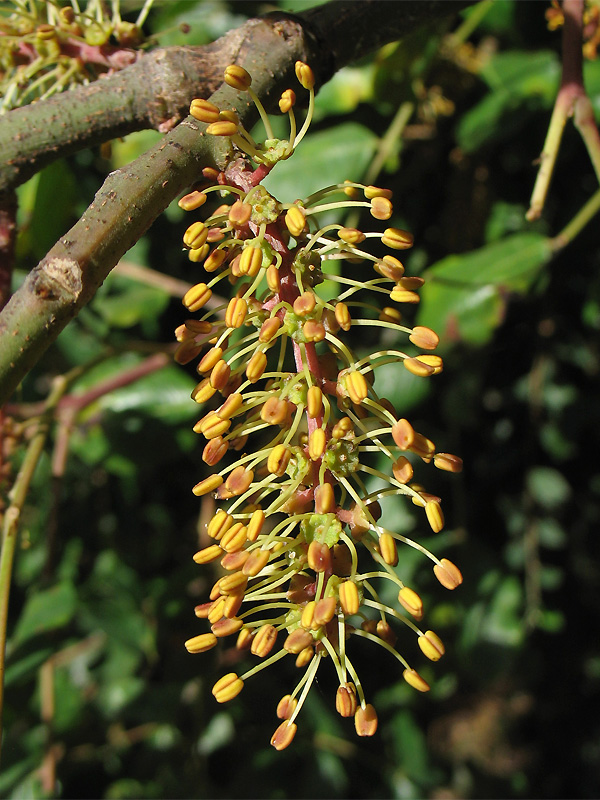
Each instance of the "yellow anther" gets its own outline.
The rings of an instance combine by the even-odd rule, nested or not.
[[[415,326],[412,331],[409,337],[410,341],[418,347],[427,350],[433,350],[439,345],[439,336],[434,331],[427,327],[423,326]]]
[[[309,442],[309,455],[312,461],[316,461],[322,457],[326,447],[326,431],[322,428],[317,428],[310,433]]]
[[[315,513],[320,514],[331,513],[335,511],[336,505],[333,485],[327,482],[316,487],[314,492],[315,508]]]
[[[288,405],[286,401],[276,396],[270,396],[265,402],[260,411],[260,418],[265,422],[272,425],[283,425],[288,417]]]
[[[427,377],[435,374],[435,369],[417,358],[405,358],[402,363],[406,370],[419,377]]]
[[[193,557],[194,561],[199,564],[204,564],[212,562],[222,556],[223,552],[219,545],[215,544],[204,548],[196,553]]]
[[[196,119],[207,124],[215,123],[219,120],[220,112],[218,108],[207,100],[198,98],[191,101],[190,114]]]
[[[313,636],[306,630],[302,628],[298,628],[291,633],[290,633],[283,644],[283,648],[287,651],[293,654],[298,654],[313,643]]]
[[[206,379],[200,382],[194,389],[191,394],[192,399],[198,404],[202,404],[206,402],[218,391],[213,387],[211,385],[208,378]]]
[[[314,419],[320,416],[323,411],[323,394],[321,389],[317,386],[312,385],[308,390],[307,395],[307,413],[310,419]]]
[[[396,543],[392,535],[384,531],[379,538],[379,546],[381,555],[387,565],[396,566],[398,562],[398,556]]]
[[[342,417],[334,426],[332,430],[332,437],[335,439],[341,439],[349,433],[353,431],[353,423],[349,417]]]
[[[461,458],[455,455],[447,453],[438,453],[433,457],[434,464],[437,468],[446,471],[456,473],[461,473],[463,466],[463,462]]]
[[[263,509],[256,509],[253,513],[248,524],[248,528],[247,537],[249,542],[255,542],[260,533],[265,520],[265,515]]]
[[[185,644],[186,649],[191,653],[200,653],[212,649],[217,644],[218,640],[216,636],[212,633],[206,633],[194,637],[186,641]]]
[[[308,666],[312,659],[314,655],[314,650],[312,646],[307,646],[298,654],[295,662],[295,666],[299,669]]]
[[[243,396],[239,393],[236,392],[229,395],[223,405],[218,408],[216,412],[221,419],[228,419],[235,415],[236,413],[241,407],[243,403]]]
[[[204,345],[196,343],[193,339],[191,340],[183,341],[177,348],[174,354],[174,360],[178,363],[183,365],[188,363],[198,356]]]
[[[365,234],[359,230],[355,228],[351,228],[341,227],[337,232],[340,239],[347,243],[355,245],[363,242],[366,238]]]
[[[340,604],[344,615],[351,616],[358,613],[360,606],[360,598],[357,586],[353,581],[349,580],[339,584],[338,592]]]
[[[238,297],[234,297],[229,301],[225,315],[225,324],[230,328],[239,328],[243,324],[247,314],[248,306],[246,300]]]
[[[339,687],[336,693],[336,710],[341,716],[346,718],[354,716],[357,709],[356,689],[353,683],[348,683]]]
[[[307,630],[311,629],[313,627],[316,602],[313,600],[308,602],[307,602],[302,611],[300,623],[303,628]]]
[[[261,249],[258,247],[248,246],[243,249],[239,263],[239,270],[242,275],[246,275],[253,277],[257,275],[262,265],[263,254]]]
[[[305,338],[308,342],[319,342],[325,340],[326,332],[324,325],[319,321],[310,319],[302,324],[302,331]]]
[[[409,685],[421,692],[426,692],[430,690],[429,684],[413,669],[408,668],[403,671],[403,678]]]
[[[262,377],[267,365],[267,356],[261,351],[256,351],[248,363],[246,370],[246,376],[251,383],[254,383]]]
[[[205,260],[208,255],[210,251],[210,246],[206,243],[198,248],[193,248],[188,251],[188,260],[194,263],[200,263]]]
[[[297,205],[293,205],[287,210],[285,217],[285,224],[291,234],[296,238],[300,236],[306,226],[305,216],[302,209]]]
[[[381,220],[388,220],[392,216],[393,210],[392,204],[387,198],[381,197],[376,197],[371,200],[370,214],[376,219]]]
[[[197,369],[198,373],[206,373],[211,371],[217,363],[221,360],[223,352],[222,347],[212,347],[203,357],[199,363]]]
[[[433,354],[420,354],[417,358],[417,360],[432,368],[434,370],[434,374],[438,374],[443,371],[443,361],[441,357],[437,355]]]
[[[363,374],[357,371],[351,371],[346,374],[345,379],[345,387],[348,395],[353,403],[358,405],[364,401],[368,395],[368,384]]]
[[[265,624],[257,630],[251,645],[251,651],[253,654],[263,658],[269,654],[275,644],[277,637],[277,630],[272,624]]]
[[[238,125],[234,122],[221,119],[208,125],[206,132],[211,135],[227,137],[232,137],[238,133]]]
[[[304,89],[309,90],[313,89],[315,84],[315,79],[313,71],[308,64],[301,61],[296,61],[295,66],[295,71],[297,79]]]
[[[231,367],[223,360],[219,360],[211,372],[209,380],[211,385],[218,390],[222,390],[227,384],[231,375]]]
[[[296,97],[295,92],[291,89],[286,89],[282,94],[279,101],[279,108],[282,113],[288,113],[290,109],[294,106],[296,101]]]
[[[234,698],[240,693],[243,688],[244,684],[242,680],[233,672],[224,676],[218,681],[215,684],[212,689],[212,693],[217,701],[217,702],[222,703],[226,702]]]
[[[425,506],[425,510],[428,521],[433,531],[437,533],[443,529],[444,525],[444,516],[440,504],[435,501],[428,501]]]
[[[433,661],[437,661],[445,654],[445,648],[440,638],[432,631],[427,631],[425,634],[419,637],[418,642],[420,648],[427,658]]]
[[[267,469],[269,473],[279,476],[283,476],[284,475],[290,460],[291,452],[287,446],[280,444],[274,447],[269,454],[267,462]]]
[[[278,294],[281,288],[279,272],[275,264],[271,264],[267,269],[266,274],[266,278],[268,287],[273,294]]]
[[[181,198],[178,202],[178,206],[184,210],[187,211],[195,210],[203,205],[207,201],[207,196],[205,193],[198,191],[194,191]]]
[[[392,427],[392,436],[397,446],[402,450],[406,450],[413,444],[415,436],[415,432],[409,421],[403,418],[396,422]]]
[[[352,322],[350,313],[348,307],[344,302],[341,301],[335,304],[335,318],[340,327],[345,331],[351,330],[350,329]]]
[[[254,478],[254,474],[253,470],[247,470],[244,466],[239,466],[232,471],[228,477],[225,484],[225,488],[231,496],[240,496],[249,488]]]
[[[329,547],[325,544],[313,540],[309,546],[307,556],[308,566],[316,572],[324,572],[331,567],[331,555]]]
[[[402,250],[412,247],[414,241],[414,237],[411,233],[401,229],[393,228],[389,228],[385,230],[381,240],[384,245],[392,248]]]
[[[209,493],[217,489],[223,482],[223,477],[217,474],[215,474],[201,481],[194,486],[192,490],[195,496],[201,496]]]
[[[413,616],[418,620],[422,619],[423,613],[423,602],[419,595],[412,589],[405,586],[399,591],[398,600],[403,607]]]
[[[202,308],[210,299],[212,295],[212,290],[204,283],[199,283],[189,289],[185,294],[182,300],[183,305],[190,311],[194,312]]]
[[[378,721],[377,715],[374,707],[370,704],[366,704],[364,707],[360,706],[357,710],[354,716],[356,734],[362,737],[374,735],[377,729]]]
[[[236,553],[243,549],[247,540],[247,528],[243,524],[238,522],[226,531],[220,541],[220,547],[228,553]]]
[[[297,706],[297,699],[288,694],[281,698],[277,706],[276,714],[279,719],[286,720],[292,716]]]
[[[405,289],[397,285],[390,293],[390,299],[395,302],[412,304],[416,304],[420,303],[420,296],[416,292]]]
[[[393,477],[401,484],[406,484],[413,478],[413,468],[409,460],[405,456],[400,456],[392,466]]]
[[[296,733],[297,727],[296,723],[291,723],[286,720],[278,726],[269,743],[277,750],[280,751],[288,747],[293,740]]]
[[[217,249],[212,251],[206,259],[204,263],[204,267],[205,271],[210,272],[214,272],[223,264],[227,257],[227,251],[222,249]]]
[[[453,590],[459,586],[463,581],[463,577],[458,567],[446,558],[443,558],[440,563],[434,565],[434,573],[441,584],[448,589]]]
[[[315,606],[313,618],[313,625],[320,627],[324,626],[333,619],[336,609],[336,598],[332,596],[318,600]]]
[[[199,221],[192,223],[185,232],[183,238],[183,242],[185,246],[191,249],[199,249],[205,244],[208,234],[208,230],[204,223]]]
[[[282,324],[280,319],[277,317],[269,317],[262,325],[259,334],[259,341],[264,342],[268,342],[272,340],[280,329]]]
[[[400,311],[392,307],[387,306],[382,308],[379,314],[379,320],[381,321],[390,322],[394,324],[399,324],[402,320],[402,315]]]
[[[396,257],[389,255],[385,255],[382,260],[375,263],[374,267],[376,271],[384,277],[397,282],[404,276],[404,266]]]
[[[384,198],[391,201],[392,195],[392,191],[388,189],[378,187],[370,185],[364,188],[364,193],[365,197],[369,200],[376,198]]]
[[[267,550],[258,550],[251,553],[242,568],[243,573],[249,577],[256,577],[268,563],[270,558],[270,552]]]
[[[218,583],[220,593],[224,595],[235,594],[243,594],[247,585],[248,579],[240,570],[230,575],[227,575],[219,580]]]
[[[252,80],[250,74],[241,66],[234,64],[226,67],[224,74],[224,81],[230,86],[240,91],[245,91],[250,87]]]
[[[233,518],[222,509],[219,509],[211,519],[207,526],[207,534],[212,538],[219,540],[225,532],[233,523]]]
[[[299,316],[306,316],[314,310],[316,305],[316,295],[312,292],[309,291],[302,294],[294,300],[293,307],[294,313]]]

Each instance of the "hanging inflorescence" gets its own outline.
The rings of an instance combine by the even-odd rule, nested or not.
[[[434,443],[397,414],[389,401],[378,396],[373,382],[377,367],[393,362],[417,376],[433,376],[442,370],[437,334],[425,326],[405,327],[397,304],[417,304],[422,278],[405,276],[403,264],[393,255],[372,256],[367,248],[371,239],[396,252],[412,247],[412,235],[392,226],[377,234],[333,223],[319,225],[319,215],[334,209],[367,209],[375,220],[389,221],[393,210],[388,190],[352,182],[326,187],[302,201],[281,204],[260,183],[275,163],[290,157],[308,129],[314,106],[314,76],[307,64],[296,62],[296,77],[309,95],[308,115],[298,131],[294,114],[295,94],[290,88],[283,93],[279,107],[290,119],[290,139],[276,140],[266,113],[252,89],[250,75],[239,66],[228,66],[224,78],[230,86],[250,94],[265,124],[267,139],[258,145],[235,114],[203,100],[193,100],[190,114],[205,124],[208,135],[228,137],[237,153],[223,173],[205,168],[206,185],[180,199],[181,208],[192,211],[204,205],[213,192],[223,201],[204,222],[194,222],[183,235],[190,259],[214,277],[189,289],[182,302],[201,318],[188,319],[177,331],[177,361],[187,364],[201,355],[197,370],[202,377],[192,395],[197,403],[213,405],[193,428],[207,440],[201,458],[215,471],[196,485],[193,492],[229,502],[211,518],[206,533],[215,541],[193,557],[201,565],[219,560],[225,573],[215,583],[206,602],[196,607],[196,616],[207,619],[211,629],[185,642],[192,654],[212,649],[222,637],[237,634],[237,647],[260,659],[243,674],[227,673],[212,688],[218,703],[235,698],[248,678],[291,654],[302,675],[294,690],[280,701],[276,713],[282,721],[270,741],[277,750],[287,747],[294,737],[297,717],[323,659],[331,660],[339,680],[335,707],[343,717],[354,717],[357,734],[371,736],[377,728],[377,713],[369,703],[347,649],[352,636],[371,640],[401,662],[405,681],[420,692],[429,686],[397,649],[393,621],[412,630],[425,657],[437,662],[445,648],[436,633],[416,626],[423,615],[422,599],[398,574],[398,542],[416,549],[432,560],[434,573],[442,586],[453,590],[463,581],[459,569],[445,557],[440,560],[420,544],[380,525],[381,502],[402,493],[423,509],[433,532],[441,531],[444,521],[439,499],[413,483],[413,460],[420,460],[452,473],[462,470],[458,456],[437,452]],[[384,328],[408,339],[417,352],[386,348],[360,358],[353,353],[343,335],[355,327]],[[235,295],[216,307],[213,292],[220,285],[233,284]],[[318,292],[324,280],[338,283],[337,299],[325,300]],[[393,586],[399,605],[396,609],[380,599],[384,584]],[[368,464],[374,452],[390,459],[388,473]],[[373,295],[382,298],[380,306],[368,301]],[[380,487],[369,492],[374,477]]]

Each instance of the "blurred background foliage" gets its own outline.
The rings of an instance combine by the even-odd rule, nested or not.
[[[212,500],[192,497],[191,486],[204,476],[198,437],[190,430],[200,411],[190,399],[195,371],[169,363],[159,369],[146,359],[167,350],[185,313],[179,299],[186,284],[201,279],[179,244],[187,223],[176,204],[158,220],[29,376],[15,400],[10,466],[15,475],[27,436],[26,405],[44,400],[53,377],[80,367],[39,464],[23,517],[11,599],[1,797],[114,798],[328,798],[597,797],[600,792],[600,660],[599,431],[600,287],[598,226],[595,220],[555,259],[547,245],[597,188],[593,170],[575,129],[567,128],[544,217],[532,225],[524,217],[560,76],[560,32],[548,31],[544,3],[497,0],[479,5],[341,71],[318,95],[316,123],[292,160],[280,164],[268,181],[273,193],[286,202],[344,178],[378,183],[394,190],[394,225],[412,230],[417,245],[406,257],[407,272],[428,278],[415,319],[442,334],[445,372],[425,380],[391,366],[378,372],[378,390],[442,449],[462,455],[466,469],[459,477],[426,473],[427,489],[443,496],[447,525],[434,547],[461,566],[466,583],[450,596],[436,584],[424,559],[410,551],[398,567],[426,600],[427,621],[446,641],[447,656],[422,674],[432,679],[432,693],[418,697],[398,676],[395,663],[366,648],[354,660],[380,716],[375,738],[361,741],[334,709],[335,678],[324,669],[300,719],[293,747],[278,754],[267,743],[276,725],[275,704],[295,683],[293,667],[277,667],[249,682],[241,696],[224,708],[215,703],[209,688],[232,660],[224,649],[193,657],[183,649],[184,640],[202,631],[192,611],[215,580],[210,568],[192,563]],[[19,281],[81,214],[108,173],[142,153],[160,134],[144,132],[51,165],[20,189]],[[261,3],[172,1],[156,4],[147,24],[163,44],[203,44],[274,6]],[[384,509],[388,524],[408,531],[420,524],[402,497]],[[600,62],[586,63],[587,89],[600,116]],[[310,4],[291,0],[278,7],[294,12]],[[355,344],[358,353],[370,347],[362,328]],[[389,14],[402,13],[403,2],[393,2]],[[12,476],[4,474],[4,499]]]

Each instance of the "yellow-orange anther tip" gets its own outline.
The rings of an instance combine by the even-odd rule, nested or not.
[[[445,648],[440,638],[432,631],[427,631],[424,635],[419,637],[418,642],[420,648],[427,658],[433,661],[437,661],[445,654]]]
[[[252,83],[252,79],[249,73],[241,66],[234,64],[226,67],[224,74],[224,81],[230,86],[240,91],[244,91],[248,89]]]
[[[271,739],[270,743],[276,750],[280,751],[288,747],[293,740],[298,726],[294,723],[290,723],[286,719],[276,730]]]
[[[434,565],[434,572],[439,582],[446,588],[453,591],[456,588],[463,582],[463,578],[462,574],[457,566],[447,559],[443,558],[440,563]]]
[[[201,496],[209,493],[217,489],[223,482],[223,477],[219,475],[213,475],[201,481],[193,487],[192,492],[197,496]]]
[[[208,134],[217,136],[230,137],[236,135],[238,132],[238,127],[236,123],[226,120],[219,120],[219,121],[209,124],[206,130]]]
[[[374,735],[377,729],[378,720],[376,712],[374,708],[371,704],[367,704],[363,707],[359,707],[354,715],[356,733],[361,737]]]
[[[429,684],[413,669],[406,668],[403,672],[403,678],[409,685],[421,692],[426,692],[430,690]]]
[[[296,61],[295,66],[295,71],[297,79],[304,89],[309,90],[313,89],[315,84],[315,79],[313,71],[308,64],[301,61]]]
[[[444,525],[444,516],[440,504],[436,501],[430,501],[425,504],[425,510],[428,521],[433,531],[437,533],[443,529]]]
[[[224,676],[218,681],[215,684],[212,689],[212,693],[217,701],[217,702],[222,703],[226,702],[236,697],[243,688],[244,684],[237,674],[232,672]]]
[[[393,228],[386,228],[382,237],[382,243],[386,246],[396,249],[402,250],[412,247],[414,241],[414,237],[411,233],[401,229]]]
[[[399,591],[398,600],[403,607],[413,616],[419,621],[423,616],[423,602],[419,595],[412,589],[405,586]]]
[[[185,642],[185,647],[189,652],[194,654],[197,653],[204,652],[214,647],[217,643],[218,639],[213,633],[205,633],[192,638]]]
[[[291,108],[295,105],[296,99],[296,95],[292,89],[288,89],[283,92],[279,101],[279,108],[282,113],[288,113]]]

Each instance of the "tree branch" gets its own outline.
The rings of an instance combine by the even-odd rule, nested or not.
[[[226,145],[217,137],[203,136],[204,126],[189,116],[159,143],[128,166],[110,174],[81,219],[47,254],[0,314],[0,405],[4,403],[63,328],[92,297],[112,268],[176,196],[200,178],[202,168],[208,164],[224,168],[228,155]],[[392,41],[412,31],[419,23],[439,19],[470,3],[427,0],[416,3],[393,4],[379,0],[363,0],[359,2],[332,2],[296,18],[277,14],[258,20],[250,20],[237,33],[235,60],[253,74],[253,89],[268,105],[292,80],[294,62],[299,59],[310,63],[321,84],[341,66],[388,41]],[[210,98],[217,106],[235,109],[245,123],[251,125],[254,108],[245,96],[223,85]],[[97,94],[86,95],[90,105],[80,108],[73,124],[81,125],[81,117],[90,120],[91,108],[106,108],[107,100],[104,91],[108,79],[95,84]],[[31,107],[43,120],[45,104],[51,104],[55,129],[59,97]],[[67,129],[62,146],[54,141],[54,148],[75,147]],[[75,92],[64,96],[72,107]],[[103,137],[115,135],[112,130],[104,129]],[[193,96],[204,93],[197,86]],[[142,84],[151,84],[146,74]],[[121,107],[121,117],[130,107]],[[128,126],[135,116],[131,110]],[[47,147],[43,158],[50,159]],[[138,65],[124,69],[122,75]],[[26,168],[20,164],[21,177]]]

